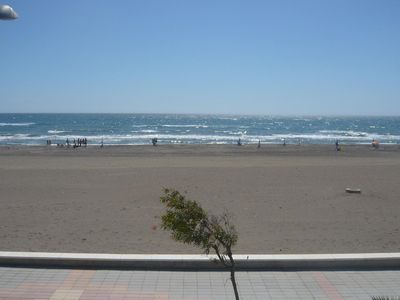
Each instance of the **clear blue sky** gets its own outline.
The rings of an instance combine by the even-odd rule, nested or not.
[[[0,112],[130,112],[256,114],[354,115],[400,115],[400,0],[275,0],[242,0],[118,0],[114,1],[92,0],[8,0],[21,17],[16,21],[0,21]]]

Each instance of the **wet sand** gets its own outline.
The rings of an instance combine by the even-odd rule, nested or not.
[[[164,210],[159,200],[163,187],[172,187],[186,192],[190,198],[197,200],[210,212],[230,211],[239,233],[239,241],[234,251],[239,254],[390,252],[400,252],[400,147],[386,145],[377,151],[366,145],[344,146],[342,152],[336,152],[333,145],[264,145],[259,149],[254,145],[237,146],[233,145],[170,145],[154,146],[117,146],[70,149],[53,147],[0,147],[0,251],[32,251],[122,253],[201,253],[199,249],[170,240],[169,234],[159,229],[160,217]],[[361,188],[362,194],[346,194],[346,187]]]

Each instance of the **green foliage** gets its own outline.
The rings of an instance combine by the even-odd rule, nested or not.
[[[172,238],[183,243],[192,244],[203,249],[207,255],[212,248],[215,251],[221,263],[230,270],[231,280],[235,295],[235,299],[239,300],[239,295],[235,278],[235,263],[232,253],[232,247],[237,243],[238,237],[237,233],[234,227],[230,222],[229,214],[225,213],[218,217],[214,216],[209,216],[206,212],[197,202],[187,199],[177,191],[172,189],[164,189],[164,194],[160,199],[167,209],[166,213],[162,217],[162,222],[161,227],[165,230],[171,231]]]
[[[203,221],[207,216],[201,207],[195,201],[188,201],[178,192],[165,189],[165,196],[161,197],[161,202],[167,205],[167,213],[162,216],[162,229],[169,230],[172,232],[172,236],[175,240],[190,244],[192,243],[198,246],[202,245],[205,241]]]
[[[165,204],[167,209],[166,214],[162,216],[162,223],[161,227],[165,230],[171,231],[172,238],[178,241],[189,244],[193,244],[203,249],[207,255],[213,248],[218,255],[226,255],[231,254],[231,248],[236,244],[238,237],[234,226],[230,223],[229,216],[225,213],[219,217],[213,216],[209,216],[206,212],[197,202],[187,199],[176,190],[164,189],[164,194],[161,198],[161,202]]]

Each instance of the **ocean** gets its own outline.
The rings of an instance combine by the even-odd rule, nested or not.
[[[284,141],[288,144],[328,144],[333,143],[337,140],[344,144],[369,144],[374,138],[384,144],[400,144],[400,117],[330,117],[322,116],[302,117],[221,115],[171,114],[20,114],[6,113],[0,115],[0,145],[45,145],[48,138],[54,143],[65,143],[67,139],[71,140],[86,137],[89,144],[99,144],[103,141],[104,145],[140,145],[151,144],[151,138],[157,138],[159,144],[234,144],[240,139],[245,144],[250,143],[279,144]]]

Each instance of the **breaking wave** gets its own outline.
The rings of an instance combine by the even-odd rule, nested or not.
[[[400,140],[400,136],[396,135],[360,134],[350,134],[347,132],[338,132],[327,132],[312,134],[282,134],[260,135],[249,135],[244,133],[231,135],[227,134],[220,135],[216,134],[163,134],[150,132],[142,134],[117,134],[95,135],[76,135],[68,134],[64,135],[60,134],[42,135],[35,136],[27,134],[0,135],[0,141],[4,142],[24,144],[44,144],[47,139],[51,139],[55,142],[65,143],[68,138],[70,142],[74,139],[87,137],[89,144],[100,144],[102,140],[106,144],[136,145],[150,144],[151,138],[157,138],[160,143],[207,144],[231,144],[236,142],[239,138],[245,143],[256,143],[260,141],[263,143],[279,143],[284,139],[289,143],[332,143],[338,138],[341,142],[358,143],[369,143],[373,139],[377,139],[384,143],[396,143]]]

